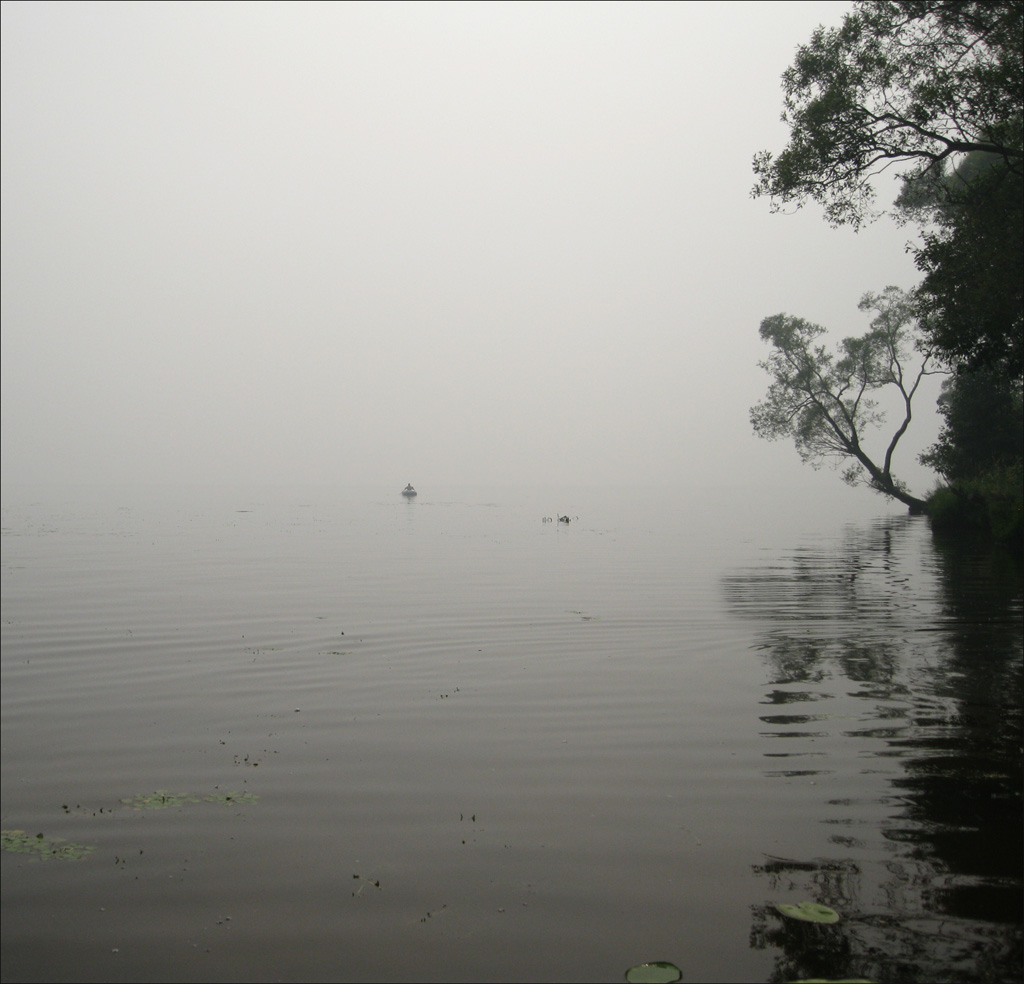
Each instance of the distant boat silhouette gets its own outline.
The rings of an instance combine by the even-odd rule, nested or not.
[[[418,494],[411,484],[407,484],[407,486],[402,491],[402,495],[409,498],[414,497]]]

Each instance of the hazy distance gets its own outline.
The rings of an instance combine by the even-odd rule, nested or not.
[[[494,483],[762,484],[816,481],[789,445],[763,443],[752,435],[747,412],[767,388],[758,322],[782,310],[825,324],[839,337],[867,330],[860,295],[918,279],[903,246],[914,232],[883,221],[858,234],[827,228],[816,207],[782,217],[749,196],[753,153],[785,146],[779,77],[818,23],[838,24],[847,3],[7,3],[3,4],[3,169],[2,462],[4,482],[137,483],[378,483],[383,487]],[[932,483],[915,454],[934,439],[936,383],[918,406],[918,423],[895,469],[921,493]]]

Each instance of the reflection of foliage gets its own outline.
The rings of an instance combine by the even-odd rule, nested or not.
[[[907,582],[907,572],[900,569],[899,558],[892,556],[892,546],[920,521],[908,516],[888,518],[867,529],[853,528],[846,530],[840,542],[798,548],[785,564],[739,572],[722,579],[729,605],[741,616],[768,620],[774,623],[799,622],[799,632],[808,639],[836,641],[855,635],[848,624],[845,631],[837,632],[834,621],[855,622],[857,634],[881,620],[913,613],[898,603],[901,586]],[[764,647],[774,652],[779,648],[772,643]],[[868,622],[872,614],[879,618]]]
[[[857,901],[860,870],[855,863],[848,861],[824,859],[816,859],[809,861],[769,857],[763,865],[753,865],[755,874],[766,876],[773,891],[804,891],[828,902],[830,907],[850,911]],[[807,891],[812,885],[814,891]]]
[[[765,656],[771,668],[773,684],[781,686],[803,683],[817,683],[835,676],[841,676],[852,681],[871,685],[872,691],[879,696],[884,692],[888,698],[902,689],[897,681],[899,661],[895,647],[876,641],[866,641],[855,638],[821,640],[774,631],[771,636],[771,645]],[[819,699],[829,694],[795,697],[789,699]]]
[[[257,795],[247,792],[233,792],[200,796],[184,793],[173,794],[163,790],[158,790],[151,794],[139,794],[133,797],[121,798],[122,803],[138,810],[146,809],[150,810],[163,809],[190,803],[210,802],[228,806],[246,803],[253,803],[258,799]]]
[[[844,919],[826,935],[811,935],[767,905],[754,908],[751,946],[777,951],[773,980],[854,975],[894,982],[940,979],[952,982],[1019,981],[1022,944],[1022,833],[1021,794],[1024,669],[1020,608],[1024,587],[1020,559],[988,543],[932,537],[926,525],[906,517],[847,533],[839,540],[798,550],[788,561],[731,576],[722,584],[733,612],[764,626],[757,647],[767,677],[761,720],[768,777],[828,776],[831,787],[809,822],[839,825],[820,858],[771,859],[752,868],[782,900],[814,899],[841,912]],[[800,809],[806,811],[808,787],[801,786]]]
[[[6,851],[31,854],[43,860],[82,860],[95,850],[95,846],[72,843],[59,838],[45,838],[43,834],[29,835],[24,830],[2,830],[2,849]]]
[[[770,947],[780,951],[772,977],[772,981],[791,981],[795,979],[848,977],[864,973],[866,964],[855,957],[844,929],[839,924],[825,925],[784,918],[773,905],[753,906],[753,921],[750,944],[753,949],[764,949]]]
[[[815,924],[784,918],[777,904],[753,907],[755,918],[751,936],[751,946],[757,949],[772,947],[783,951],[777,962],[774,980],[790,980],[807,977],[841,977],[865,972],[868,968],[856,960],[847,937],[847,930],[836,925]],[[812,895],[831,911],[838,909],[848,914],[857,912],[860,870],[854,862],[819,859],[804,861],[768,857],[764,864],[752,866],[755,873],[766,876],[773,891]]]

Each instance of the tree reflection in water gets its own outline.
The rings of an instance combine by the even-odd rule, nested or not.
[[[774,781],[765,791],[766,854],[751,867],[767,898],[753,908],[751,947],[777,950],[773,980],[855,976],[887,981],[1019,981],[1022,956],[1022,707],[1024,700],[1022,569],[1019,556],[988,544],[933,537],[924,519],[897,516],[866,528],[848,528],[837,540],[796,550],[787,563],[728,576],[723,585],[732,612],[764,623],[758,646],[768,676],[761,721],[765,777]],[[834,927],[784,921],[770,903],[805,899],[823,903],[843,914]],[[771,850],[781,840],[790,851]]]

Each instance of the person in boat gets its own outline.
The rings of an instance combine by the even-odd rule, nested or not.
[[[404,491],[407,492],[414,492],[415,490],[411,484],[411,483],[405,487]]]

